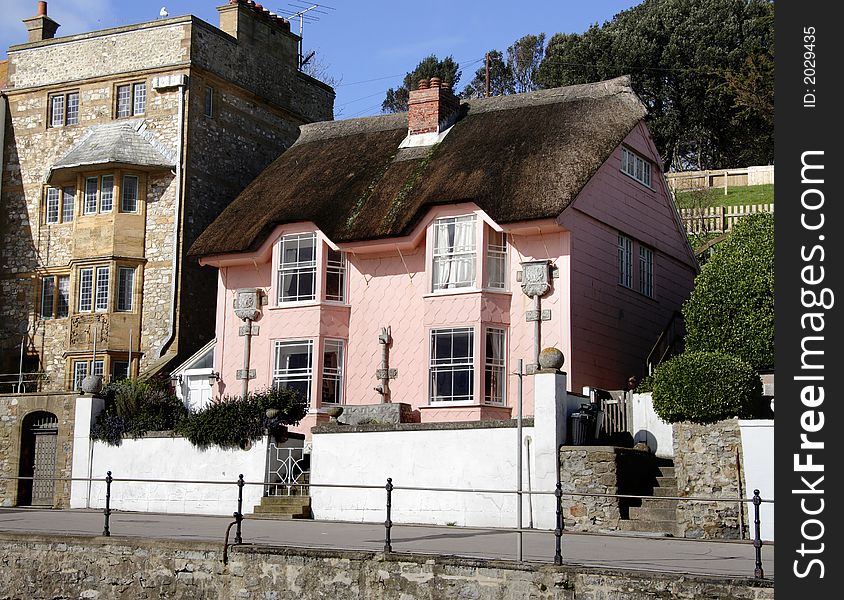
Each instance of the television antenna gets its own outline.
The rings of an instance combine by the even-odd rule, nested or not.
[[[290,16],[286,17],[288,21],[298,17],[299,21],[299,39],[298,65],[300,70],[313,56],[311,53],[306,60],[303,54],[303,32],[305,23],[314,23],[320,21],[320,15],[327,15],[336,8],[322,4],[313,4],[300,2],[296,1],[289,4],[288,10],[295,11]]]

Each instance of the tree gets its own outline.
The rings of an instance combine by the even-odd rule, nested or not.
[[[542,60],[545,43],[545,33],[537,35],[526,35],[516,41],[507,51],[507,65],[512,73],[516,93],[533,91],[539,88],[539,84],[537,80],[538,71]]]
[[[338,86],[342,81],[342,76],[337,77],[330,73],[330,65],[324,62],[321,50],[317,49],[305,55],[306,60],[301,68],[301,72],[322,82],[334,88]]]
[[[774,216],[765,212],[742,218],[734,227],[729,237],[715,252],[702,268],[690,298],[682,310],[686,327],[685,343],[687,351],[722,352],[738,357],[755,369],[770,368],[774,363]]]
[[[382,106],[382,112],[389,113],[402,112],[408,110],[409,91],[414,89],[420,79],[429,79],[433,77],[438,77],[445,82],[449,82],[454,89],[460,78],[459,64],[454,61],[452,57],[448,56],[441,60],[432,54],[421,61],[412,72],[406,73],[401,86],[387,90]]]
[[[634,89],[648,108],[648,124],[667,169],[724,168],[747,164],[767,164],[773,159],[772,106],[749,102],[750,97],[767,97],[763,90],[771,82],[773,49],[773,3],[768,0],[646,0],[641,4],[620,13],[602,25],[594,25],[582,34],[556,34],[551,38],[537,76],[541,85],[548,87],[590,82],[630,73]],[[747,62],[750,56],[755,57],[749,66]]]
[[[490,67],[490,95],[494,96],[514,93],[515,89],[512,69],[505,60],[503,54],[497,50],[490,50],[489,55]],[[461,93],[461,97],[468,98],[480,98],[485,96],[486,80],[486,65],[476,71],[474,77]]]

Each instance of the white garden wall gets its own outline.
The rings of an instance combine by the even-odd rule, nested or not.
[[[391,476],[394,486],[516,490],[517,468],[517,429],[513,427],[500,428],[418,429],[406,431],[387,431],[319,433],[312,437],[311,483],[378,485],[380,489],[372,490],[311,487],[312,508],[315,519],[381,522],[385,519],[386,479]],[[517,524],[515,495],[395,490],[392,501],[392,520],[396,522],[480,526],[513,527]],[[522,437],[531,437],[530,449],[531,483],[535,482],[534,427],[524,427]],[[528,488],[527,452],[523,464],[524,489]],[[524,501],[524,525],[529,522],[528,501]]]
[[[774,499],[774,420],[740,420],[739,424],[741,436],[743,473],[746,488],[744,495],[749,498],[755,489],[759,489],[762,499]],[[774,540],[774,504],[764,503],[760,506],[761,536],[762,540]],[[751,537],[753,534],[752,526],[754,505],[747,503],[747,513],[751,527]]]
[[[183,438],[168,436],[124,439],[120,447],[89,439],[90,428],[102,406],[101,400],[84,397],[77,399],[72,478],[98,479],[94,482],[74,481],[71,488],[70,508],[101,508],[105,506],[105,476],[110,470],[114,479],[142,479],[229,482],[225,485],[182,483],[151,483],[116,481],[112,482],[110,507],[114,510],[150,512],[230,515],[236,511],[238,494],[237,479],[242,473],[246,482],[264,482],[268,441],[266,436],[248,450],[211,448],[199,449]],[[243,490],[243,512],[248,515],[259,502],[263,494],[263,485],[246,485]]]
[[[654,412],[652,393],[632,394],[632,426],[635,443],[645,442],[658,457],[665,458],[673,458],[674,450],[672,426],[664,421]]]

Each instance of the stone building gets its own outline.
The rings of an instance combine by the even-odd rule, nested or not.
[[[156,372],[175,359],[191,355],[213,337],[216,274],[185,259],[187,248],[221,211],[259,172],[295,141],[301,124],[333,118],[333,89],[298,71],[298,36],[291,33],[288,21],[247,0],[231,0],[219,8],[219,28],[190,15],[62,37],[53,37],[59,25],[47,15],[46,2],[38,2],[38,15],[24,20],[29,36],[27,43],[9,47],[5,84],[0,86],[2,165],[0,188],[0,370],[15,385],[22,355],[25,392],[75,390],[85,374],[103,374],[105,379]],[[2,383],[2,392],[23,391]]]

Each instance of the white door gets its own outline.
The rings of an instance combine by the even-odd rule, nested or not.
[[[192,410],[198,410],[204,408],[209,404],[212,397],[212,387],[209,381],[209,375],[212,369],[197,369],[185,371],[187,397],[185,399],[187,406]]]

